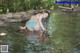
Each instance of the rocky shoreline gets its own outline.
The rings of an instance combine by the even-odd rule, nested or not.
[[[7,23],[15,22],[19,22],[24,19],[27,20],[29,18],[30,18],[31,13],[29,12],[15,12],[17,13],[12,13],[0,14],[0,26],[7,26]]]

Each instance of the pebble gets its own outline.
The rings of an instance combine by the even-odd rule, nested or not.
[[[0,32],[0,36],[4,36],[8,34],[3,32],[1,34]]]

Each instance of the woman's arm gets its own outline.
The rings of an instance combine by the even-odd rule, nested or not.
[[[40,27],[43,28],[41,29],[45,31],[46,30],[43,25],[41,19],[39,21]]]

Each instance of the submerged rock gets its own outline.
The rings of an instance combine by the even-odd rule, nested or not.
[[[0,21],[0,26],[7,26],[7,23],[6,23],[2,21]]]

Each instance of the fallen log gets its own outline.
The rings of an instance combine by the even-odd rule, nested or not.
[[[80,7],[69,8],[69,7],[58,6],[60,10],[61,8],[61,11],[66,12],[80,12]]]

